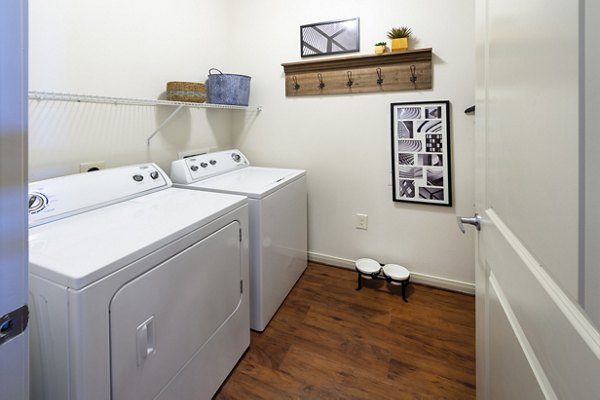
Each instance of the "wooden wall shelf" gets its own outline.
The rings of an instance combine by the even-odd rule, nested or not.
[[[427,48],[376,55],[365,55],[324,59],[286,63],[282,64],[285,75],[285,88],[286,96],[300,96],[378,92],[388,92],[408,90],[432,89],[432,48]]]

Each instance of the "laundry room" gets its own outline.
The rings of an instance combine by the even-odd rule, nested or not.
[[[309,201],[309,258],[331,264],[350,266],[352,261],[364,256],[409,266],[414,276],[469,292],[474,281],[472,231],[464,238],[456,228],[455,216],[472,214],[474,199],[474,117],[462,112],[474,103],[474,2],[414,1],[398,2],[299,2],[236,1],[216,2],[184,0],[173,2],[132,0],[100,2],[65,0],[50,2],[34,0],[29,3],[30,91],[50,92],[139,99],[164,99],[167,81],[205,82],[210,68],[251,76],[249,105],[263,107],[261,112],[184,108],[147,143],[147,139],[170,114],[174,108],[30,100],[29,151],[30,181],[79,172],[81,163],[101,161],[106,168],[151,160],[167,171],[179,152],[239,148],[254,165],[306,169]],[[307,60],[300,55],[300,25],[356,17],[360,18],[360,52],[341,55],[372,54],[374,43],[387,40],[386,33],[394,26],[407,25],[413,30],[412,48],[431,48],[433,56],[433,82],[432,89],[346,95],[286,97],[283,63]],[[452,207],[393,202],[390,154],[390,103],[429,100],[450,100],[450,123]],[[356,229],[356,214],[368,215],[368,230]]]
[[[395,399],[596,399],[600,391],[600,290],[599,137],[595,117],[600,106],[600,2],[594,0],[524,1],[512,0],[293,1],[241,0],[1,0],[0,9],[0,400]]]
[[[329,1],[291,1],[121,0],[96,1],[66,0],[29,0],[29,118],[28,149],[29,181],[37,181],[97,169],[101,170],[149,162],[172,174],[173,161],[193,156],[235,150],[252,166],[304,171],[307,204],[306,259],[324,269],[316,275],[344,281],[352,273],[348,297],[371,290],[392,296],[394,308],[408,306],[419,296],[419,288],[436,288],[468,295],[468,312],[474,314],[471,295],[475,294],[475,230],[459,231],[456,216],[473,215],[475,199],[475,115],[464,111],[475,103],[475,1]],[[390,48],[389,30],[403,25],[412,30],[407,54],[422,49],[430,53],[430,72],[417,67],[413,82],[398,90],[385,88],[389,80],[364,93],[358,85],[344,93],[297,95],[287,87],[296,73],[285,72],[288,64],[375,55],[374,44],[385,41]],[[397,126],[397,108],[429,103],[442,104],[446,119],[444,151],[444,202],[421,201],[399,197],[394,142]],[[167,82],[205,82],[216,69],[225,73],[250,76],[249,107],[176,107],[167,103]],[[345,20],[356,21],[357,48],[352,52],[311,57],[301,54],[301,26]],[[407,304],[392,286],[368,284],[357,293],[355,266],[359,259],[404,266],[411,273]],[[343,69],[344,83],[363,78]],[[258,340],[266,322],[258,329],[253,325],[252,340]],[[235,155],[227,153],[227,163]]]

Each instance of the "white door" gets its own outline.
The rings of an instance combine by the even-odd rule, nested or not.
[[[591,170],[584,143],[590,132],[585,111],[600,95],[594,82],[591,60],[598,51],[590,42],[598,37],[585,30],[594,17],[598,26],[599,8],[593,1],[563,0],[550,2],[543,0],[476,0],[477,55],[477,100],[476,107],[477,163],[477,211],[481,217],[481,229],[478,235],[476,283],[477,341],[477,394],[479,399],[600,399],[600,318],[593,317],[600,306],[598,291],[589,290],[591,281],[598,288],[598,258],[593,256],[591,244],[598,248],[598,237],[589,236],[600,220],[595,210],[600,202],[589,190],[592,182],[599,183],[597,167]]]
[[[0,361],[0,398],[19,400],[28,398],[27,359],[28,337],[27,330],[23,332],[26,322],[27,284],[27,167],[27,149],[26,145],[27,125],[27,2],[18,0],[1,0],[0,5]]]
[[[168,398],[176,392],[179,400],[208,398],[213,395],[249,344],[249,330],[239,330],[231,341],[219,349],[220,353],[217,360],[211,356],[215,341],[223,335],[222,328],[233,315],[241,311],[243,274],[239,222],[231,223],[120,288],[110,302],[111,377],[112,398],[130,400]]]

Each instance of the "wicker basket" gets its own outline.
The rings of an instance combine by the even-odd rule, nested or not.
[[[174,101],[192,102],[203,103],[206,101],[206,85],[202,83],[188,82],[167,82],[167,99]]]

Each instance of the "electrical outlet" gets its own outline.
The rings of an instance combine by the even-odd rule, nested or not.
[[[356,217],[356,223],[355,225],[357,229],[361,229],[366,230],[368,229],[368,215],[364,214],[358,214],[357,212]]]
[[[85,162],[80,164],[80,172],[90,172],[99,170],[105,168],[105,162],[106,161],[102,160],[101,161]]]

